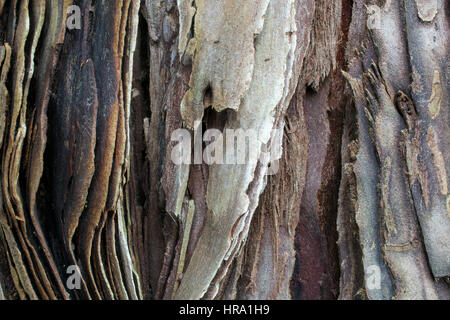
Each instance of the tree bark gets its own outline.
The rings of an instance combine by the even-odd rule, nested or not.
[[[257,0],[249,1],[227,0],[0,0],[0,299],[450,299],[450,198],[448,194],[448,43],[449,3],[444,0]],[[224,157],[241,155],[224,142],[253,130],[258,134],[245,140],[244,164],[209,162],[202,152],[221,143]],[[189,133],[191,162],[178,164],[173,159],[179,145],[174,137],[181,132]],[[205,132],[220,134],[221,140],[206,138]],[[75,289],[68,284],[78,275],[80,282]]]

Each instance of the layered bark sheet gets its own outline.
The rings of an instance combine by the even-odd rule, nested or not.
[[[449,299],[450,266],[450,202],[448,194],[448,5],[446,1],[304,0],[164,0],[73,0],[0,0],[0,299]],[[204,161],[176,165],[171,156],[178,144],[172,138],[181,128],[204,147],[202,133],[213,128],[227,139],[232,129],[254,130],[258,135],[249,141],[245,164],[208,164]],[[80,289],[72,290],[68,285],[70,265],[81,274]],[[78,9],[80,14],[79,28],[68,28]],[[226,145],[224,155],[236,156]],[[192,160],[204,159],[193,150]]]

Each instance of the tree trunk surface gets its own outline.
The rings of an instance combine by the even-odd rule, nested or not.
[[[448,193],[449,135],[449,2],[444,0],[165,0],[0,0],[0,300],[28,299],[450,299],[450,197]],[[188,147],[187,161],[173,161],[180,149],[179,133]],[[222,162],[219,157],[236,159],[244,153],[245,162]],[[235,140],[245,139],[244,150],[234,150]],[[256,136],[244,136],[254,130]]]

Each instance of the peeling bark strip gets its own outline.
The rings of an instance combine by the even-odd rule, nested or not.
[[[198,242],[179,288],[175,296],[176,299],[191,298],[196,299],[203,297],[222,263],[232,258],[246,236],[248,225],[244,224],[253,214],[256,206],[249,197],[249,194],[258,199],[265,170],[255,176],[255,171],[259,154],[249,154],[249,162],[244,165],[212,165],[209,169],[208,187],[206,193],[206,200],[208,211],[202,234]],[[268,143],[274,120],[271,114],[283,98],[283,90],[290,78],[285,76],[285,72],[279,73],[279,77],[266,78],[265,73],[284,70],[288,75],[292,62],[287,55],[295,50],[295,38],[291,40],[291,32],[295,31],[293,1],[283,1],[275,5],[269,4],[264,16],[264,25],[255,44],[255,52],[253,76],[247,93],[238,108],[229,107],[238,110],[237,114],[226,120],[225,128],[231,128],[256,129],[267,128],[261,141],[249,141],[256,144],[256,150],[260,150],[262,144]],[[232,47],[236,47],[240,38],[227,40],[232,42]],[[235,77],[234,72],[223,74],[231,80]],[[253,49],[253,39],[251,35],[247,40]],[[243,87],[234,87],[227,90],[241,90]],[[238,6],[234,3],[234,8],[238,11]],[[259,108],[255,110],[255,104],[259,104]],[[237,78],[250,76],[245,74]],[[239,14],[232,18],[239,19]],[[236,91],[237,97],[242,94]],[[215,90],[213,85],[213,100]],[[213,297],[216,290],[213,287]],[[253,180],[253,185],[248,189]]]
[[[384,1],[372,0],[337,1],[319,0],[171,0],[165,1],[143,0],[0,0],[0,300],[9,299],[396,299],[450,299],[450,197],[448,193],[448,15],[449,4],[444,0]],[[172,135],[179,129],[189,130],[192,139],[204,146],[199,130],[215,129],[227,135],[227,129],[255,130],[260,134],[247,142],[250,152],[244,164],[174,164],[170,157],[176,146]],[[260,154],[269,151],[279,157],[277,174],[271,176],[268,159],[260,161]],[[79,275],[79,286],[74,291],[72,280]],[[81,274],[67,273],[75,267]],[[204,158],[200,152],[193,160]]]

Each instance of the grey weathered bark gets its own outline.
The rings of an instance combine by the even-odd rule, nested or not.
[[[0,299],[449,299],[450,266],[450,202],[448,194],[448,3],[443,0],[335,0],[177,0],[157,1],[149,0],[0,0],[0,121],[1,175],[0,220]],[[249,140],[246,164],[175,164],[170,157],[177,145],[172,134],[183,127],[195,141],[207,129],[218,129],[228,139],[231,129],[258,130],[258,137]],[[268,176],[269,160],[259,157],[266,149],[279,156],[279,171]],[[68,287],[68,266],[77,266],[81,274],[80,289]],[[67,28],[77,16],[73,4],[80,8],[80,28]]]

